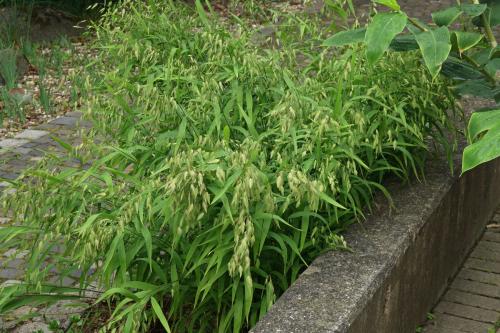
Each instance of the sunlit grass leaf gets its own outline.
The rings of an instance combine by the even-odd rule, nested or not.
[[[156,299],[155,297],[151,297],[151,305],[156,316],[166,331],[166,332],[171,333],[171,329],[160,305]]]

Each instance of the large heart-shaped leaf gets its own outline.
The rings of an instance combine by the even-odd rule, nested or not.
[[[479,33],[472,32],[458,31],[454,31],[454,39],[459,52],[462,53],[467,50],[473,47],[479,43],[483,37],[483,35]]]
[[[449,7],[449,8],[436,12],[432,13],[432,18],[434,22],[436,25],[441,26],[448,26],[454,22],[463,12],[457,7]]]
[[[436,77],[439,72],[444,61],[447,59],[451,49],[450,36],[449,30],[445,27],[441,27],[436,29],[420,33],[415,35],[416,39],[424,58],[424,61],[432,76]]]
[[[459,80],[476,80],[484,78],[484,74],[471,64],[453,56],[449,56],[447,60],[442,64],[441,74],[452,79]]]
[[[490,161],[500,156],[500,109],[488,111],[478,112],[473,114],[469,123],[469,135],[470,139],[475,140],[480,133],[487,132],[475,142],[469,146],[465,148],[462,161],[462,172],[465,172],[475,167],[480,164]]]
[[[500,24],[500,3],[495,3],[497,4],[492,4],[490,8],[490,25],[492,26],[496,26]]]
[[[486,4],[462,4],[460,7],[461,11],[462,11],[467,15],[471,17],[475,17],[480,15],[486,10],[487,6]]]
[[[500,71],[500,58],[496,58],[491,60],[486,64],[485,69],[492,77],[496,77],[498,72]]]
[[[494,59],[499,57],[500,55],[500,47],[496,46],[498,47],[492,48],[490,47],[481,49],[478,51],[470,55],[473,60],[480,65],[485,65],[490,59]]]
[[[395,37],[392,41],[390,45],[390,48],[395,51],[406,51],[415,50],[419,48],[419,47],[415,39],[415,36],[411,34],[403,34],[405,35],[400,35]]]
[[[500,125],[500,109],[496,109],[492,110],[484,111],[479,111],[472,114],[471,118],[468,125],[468,138],[470,142],[474,142],[480,134]]]
[[[324,41],[323,44],[325,46],[341,46],[355,43],[364,41],[366,32],[366,28],[358,28],[360,29],[349,30],[340,32],[335,34]]]
[[[495,99],[500,92],[500,87],[496,86],[491,82],[484,78],[473,80],[467,80],[464,82],[455,86],[454,89],[457,94],[462,95],[469,95],[481,97],[489,99]]]
[[[400,6],[397,1],[398,0],[372,0],[376,3],[378,3],[388,7],[396,11],[398,11],[400,10]]]
[[[368,61],[371,65],[381,58],[384,53],[389,47],[392,41],[396,35],[403,31],[407,22],[407,16],[403,13],[397,12],[392,13],[379,13],[375,15],[372,22],[368,25],[365,37],[365,42],[368,46],[366,52]]]

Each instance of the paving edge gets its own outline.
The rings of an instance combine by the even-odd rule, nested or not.
[[[426,182],[407,186],[389,185],[395,208],[390,209],[387,204],[381,203],[365,223],[352,227],[344,236],[353,251],[331,251],[317,258],[282,296],[251,332],[260,333],[284,332],[289,333],[358,333],[373,332],[396,333],[414,333],[417,326],[425,321],[427,312],[434,306],[482,233],[487,222],[500,202],[500,158],[459,177],[459,170],[455,170],[455,176],[451,176],[445,163],[434,163],[428,167]],[[455,165],[461,165],[458,154]]]

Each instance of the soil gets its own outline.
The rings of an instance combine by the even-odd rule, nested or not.
[[[16,58],[18,79],[14,88],[8,90],[9,95],[17,100],[23,100],[21,119],[12,119],[6,116],[0,127],[0,137],[10,137],[22,130],[48,121],[69,111],[73,111],[73,107],[78,104],[73,93],[72,97],[71,76],[75,74],[75,60],[90,55],[86,45],[87,39],[81,36],[85,29],[85,22],[73,15],[50,7],[35,7],[31,9],[7,7],[0,7],[0,36],[9,36],[11,42],[7,48],[0,42],[0,61],[13,54]],[[42,79],[39,72],[41,68],[35,63],[30,63],[27,57],[23,55],[21,43],[26,37],[34,45],[38,45],[36,58],[42,59],[47,65]],[[50,102],[50,110],[45,110],[40,99],[40,87],[47,91]],[[57,64],[52,63],[56,51],[60,53],[61,60]],[[5,112],[5,102],[0,96],[0,112]],[[5,84],[5,80],[0,76],[0,88]],[[29,59],[33,62],[37,59]],[[61,40],[65,41],[64,45]]]

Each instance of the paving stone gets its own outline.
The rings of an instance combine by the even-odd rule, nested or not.
[[[49,278],[49,282],[58,286],[68,287],[72,287],[75,286],[76,282],[75,280],[69,277],[65,276],[61,279],[60,277],[56,276],[50,279]]]
[[[500,262],[495,262],[474,258],[470,258],[465,262],[464,266],[468,268],[494,273],[500,273]]]
[[[491,242],[495,242],[500,243],[500,233],[495,233],[490,231],[486,231],[483,237],[483,240]]]
[[[453,329],[446,328],[435,326],[429,326],[425,328],[424,332],[427,333],[466,333],[463,331],[461,331]]]
[[[78,118],[82,117],[83,113],[82,112],[74,111],[73,112],[69,112],[65,114],[67,117],[71,117]]]
[[[22,283],[21,281],[17,280],[8,280],[4,281],[4,282],[0,284],[0,288],[16,285]]]
[[[28,147],[24,147],[24,144],[23,146],[15,148],[13,151],[16,153],[23,154],[23,155],[27,155],[33,150]]]
[[[52,331],[46,323],[40,322],[29,322],[17,328],[12,332],[15,333],[32,333],[36,332],[51,333]]]
[[[457,276],[457,278],[479,282],[489,284],[495,285],[500,287],[500,274],[490,273],[481,271],[466,269],[462,269]]]
[[[448,302],[440,302],[434,311],[436,313],[447,314],[467,319],[489,323],[494,324],[500,317],[500,312],[498,311],[488,310],[466,305]]]
[[[70,318],[73,315],[80,314],[86,310],[86,307],[79,305],[74,302],[66,300],[62,300],[64,301],[59,301],[48,307],[43,313],[46,319],[50,321],[55,320],[59,321],[63,328],[67,328],[71,323]]]
[[[480,244],[472,251],[471,255],[470,253],[470,258],[473,258],[485,260],[493,262],[500,262],[500,255],[499,257],[500,252],[495,252]]]
[[[500,298],[500,289],[498,286],[484,283],[460,279],[456,278],[451,285],[451,288],[483,296],[496,298]]]
[[[75,126],[78,120],[78,119],[74,117],[70,117],[64,116],[55,119],[49,122],[49,124],[54,125],[73,126]]]
[[[498,258],[500,258],[500,244],[496,242],[492,242],[483,240],[479,242],[477,246],[478,248],[482,248],[492,252],[496,252],[498,254]]]
[[[451,289],[443,296],[443,300],[445,301],[482,308],[487,310],[491,310],[496,311],[500,309],[500,300],[498,299],[477,295],[453,289]]]
[[[22,275],[22,271],[19,270],[14,268],[0,268],[0,279],[7,280],[13,280],[17,279]]]
[[[20,133],[15,136],[15,138],[22,139],[32,140],[36,140],[42,137],[51,134],[47,131],[39,130],[27,129]]]
[[[479,333],[483,332],[486,333],[491,326],[490,324],[485,323],[463,318],[456,316],[445,314],[437,314],[434,320],[437,327],[441,327],[449,329],[453,329],[456,330],[469,333]]]
[[[36,141],[34,142],[29,142],[23,145],[22,144],[22,148],[33,148],[39,146],[40,144],[40,143]]]
[[[9,258],[12,257],[16,259],[21,259],[25,257],[29,254],[29,251],[19,251],[19,250],[15,248],[12,248],[7,251],[3,253],[3,257]]]
[[[24,139],[5,139],[0,141],[0,148],[12,148],[19,147],[29,142],[28,140]]]

